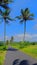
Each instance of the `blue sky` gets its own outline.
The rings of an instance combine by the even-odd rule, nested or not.
[[[11,7],[11,11],[10,16],[13,18],[17,16],[18,15],[20,15],[20,11],[21,9],[25,9],[27,6],[32,14],[33,12],[35,16],[34,15],[35,19],[32,21],[27,21],[26,26],[26,33],[29,34],[36,34],[37,36],[37,27],[36,29],[37,25],[37,0],[15,0],[13,4],[12,2],[9,6]],[[11,21],[13,22],[9,21],[10,23],[6,25],[6,36],[10,37],[15,35],[22,34],[23,34],[24,30],[24,25],[19,23],[19,20],[15,20],[17,21]],[[4,20],[0,25],[0,37],[4,36]]]

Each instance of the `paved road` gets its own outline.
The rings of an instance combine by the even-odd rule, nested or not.
[[[5,60],[4,65],[37,65],[37,59],[35,59],[23,53],[16,49],[9,48],[6,55],[6,59]]]

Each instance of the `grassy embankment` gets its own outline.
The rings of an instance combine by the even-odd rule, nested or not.
[[[6,48],[8,48],[7,44],[5,47],[1,42],[0,44],[0,65],[3,65],[5,58],[6,52]]]
[[[33,43],[28,42],[22,43],[24,42],[20,42],[16,43],[13,43],[10,45],[14,48],[18,49],[27,54],[31,56],[32,56],[32,57],[37,59],[37,43],[33,42]]]

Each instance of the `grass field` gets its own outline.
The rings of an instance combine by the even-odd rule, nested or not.
[[[37,43],[24,42],[14,42],[9,44],[14,48],[18,49],[24,53],[25,53],[35,58],[37,58]],[[8,45],[5,45],[5,46],[1,44],[0,47],[0,65],[3,65],[5,59],[6,51],[8,50],[6,50],[8,47]]]
[[[3,65],[5,59],[6,51],[0,51],[0,65]]]
[[[37,45],[31,45],[25,48],[22,48],[21,51],[31,56],[32,56],[32,57],[37,59]]]
[[[13,47],[20,50],[25,53],[33,57],[33,58],[37,58],[37,43],[33,44],[35,43],[30,43],[26,42],[24,43],[13,43],[12,46]]]
[[[2,45],[0,47],[0,65],[3,65],[5,58],[6,52],[6,48],[8,48],[7,44],[6,46]]]

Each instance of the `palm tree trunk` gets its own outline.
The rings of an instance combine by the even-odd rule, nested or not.
[[[23,40],[25,43],[25,38],[26,26],[26,20],[24,23],[24,35]]]
[[[4,22],[4,43],[6,40],[6,22]]]

